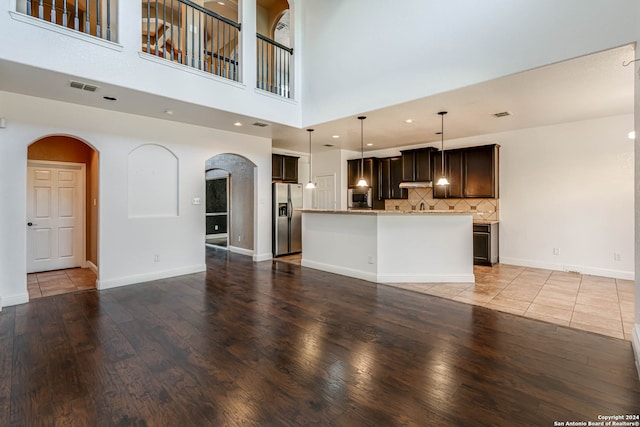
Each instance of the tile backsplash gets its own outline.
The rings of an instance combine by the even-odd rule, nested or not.
[[[385,200],[385,210],[399,210],[403,211],[420,210],[441,210],[464,211],[474,211],[474,221],[499,221],[499,199],[485,199],[481,198],[457,199],[433,199],[433,188],[410,188],[408,191],[408,199],[401,199]]]

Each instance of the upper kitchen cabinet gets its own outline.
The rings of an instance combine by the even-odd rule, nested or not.
[[[433,177],[432,162],[432,153],[437,150],[431,147],[426,148],[402,151],[402,182],[423,182],[432,181]]]
[[[445,150],[445,175],[449,181],[449,185],[441,186],[434,183],[433,188],[433,198],[462,198],[463,192],[463,150]],[[433,157],[434,181],[442,176],[442,161],[441,152],[433,153]]]
[[[499,146],[494,144],[466,149],[464,153],[463,194],[464,198],[498,198],[498,182],[497,175],[499,168]]]
[[[276,154],[272,154],[272,181],[291,183],[298,183],[298,157]]]
[[[382,200],[389,199],[408,199],[408,190],[400,188],[400,184],[403,180],[403,166],[402,157],[398,157],[394,157],[378,159],[379,190],[378,194],[378,198]]]
[[[498,198],[498,160],[499,146],[494,144],[484,146],[465,148],[445,151],[445,164],[446,176],[450,183],[448,186],[442,186],[434,185],[433,198]],[[434,179],[442,175],[441,168],[441,151],[433,154]]]
[[[362,161],[359,159],[348,160],[347,163],[348,188],[358,188],[357,184],[362,175],[370,187],[376,189],[377,177],[377,158],[365,158],[363,162],[363,174],[361,174],[361,167]]]

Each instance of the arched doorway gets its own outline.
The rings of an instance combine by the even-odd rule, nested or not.
[[[211,245],[227,249],[229,242],[229,179],[230,173],[222,169],[214,169],[206,171],[205,176],[206,183],[205,192],[205,203],[206,231],[205,240],[206,244]]]
[[[51,135],[36,140],[28,147],[27,180],[27,279],[29,299],[88,289],[95,289],[98,271],[98,201],[99,153],[85,141],[69,135]]]
[[[255,248],[255,175],[256,165],[245,157],[229,153],[213,156],[205,162],[205,179],[221,179],[224,175],[227,180],[227,198],[228,202],[227,209],[227,247],[230,251],[252,256]],[[215,220],[208,220],[208,225],[215,225]],[[202,231],[207,235],[211,229]]]

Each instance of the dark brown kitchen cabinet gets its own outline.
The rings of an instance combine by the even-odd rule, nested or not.
[[[357,183],[363,175],[367,182],[368,186],[376,188],[375,184],[377,183],[377,159],[373,158],[365,158],[363,164],[364,173],[361,175],[361,159],[347,160],[347,166],[348,188],[358,188]]]
[[[291,183],[298,183],[298,157],[276,154],[272,154],[272,181]]]
[[[442,161],[441,152],[434,153],[433,157],[433,198],[462,198],[463,190],[462,191],[463,179],[463,150],[445,150],[445,175],[449,182],[449,185],[442,186],[437,184],[438,179],[442,176]]]
[[[491,266],[499,262],[498,241],[498,223],[492,223],[488,224],[473,224],[473,249],[474,265],[480,265]]]
[[[403,166],[402,157],[395,157],[378,159],[378,171],[379,177],[378,181],[379,185],[378,198],[382,200],[391,199],[408,199],[408,191],[399,187],[399,185],[403,180]]]
[[[432,157],[434,170],[433,179],[433,192],[434,198],[498,198],[498,172],[499,168],[498,163],[499,146],[495,144],[482,146],[450,150],[445,150],[445,168],[446,176],[451,185],[441,186],[436,185],[438,179],[442,176],[441,167],[441,152],[434,153]]]
[[[433,177],[432,162],[431,157],[435,149],[431,147],[419,149],[402,151],[402,182],[412,182],[431,181]]]
[[[498,198],[498,182],[496,175],[499,167],[498,162],[498,145],[487,145],[466,149],[464,150],[463,195],[466,198]]]

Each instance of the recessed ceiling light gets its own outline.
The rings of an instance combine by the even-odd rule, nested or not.
[[[239,127],[243,125],[242,124],[241,122],[236,122],[232,125]]]
[[[413,123],[413,119],[406,119],[404,122],[409,124],[412,123]]]
[[[332,135],[333,140],[334,139],[337,139],[341,136],[337,135]]]
[[[371,143],[367,143],[366,146],[373,146],[373,144]]]
[[[172,115],[174,114],[173,110],[167,109],[164,112],[164,114],[168,115]]]
[[[631,139],[635,139],[636,137],[636,132],[634,131],[632,131],[628,133],[628,138]]]
[[[216,2],[220,5],[224,5],[226,4],[222,1],[221,1]]]
[[[110,96],[103,96],[103,99],[110,101],[116,101],[117,99],[117,98]]]

